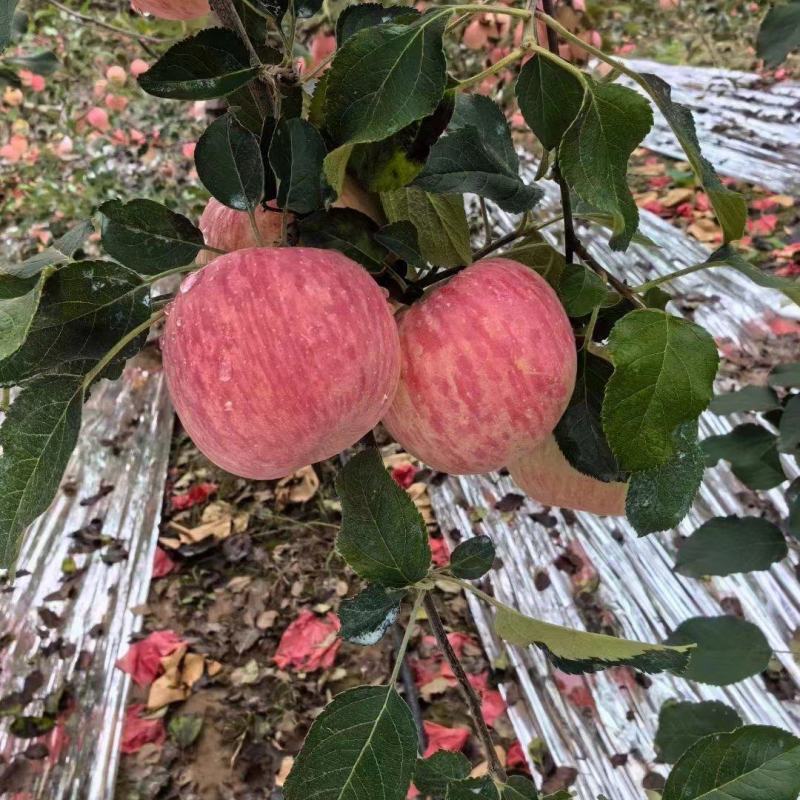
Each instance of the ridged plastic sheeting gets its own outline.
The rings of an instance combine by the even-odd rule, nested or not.
[[[116,660],[126,650],[129,637],[140,628],[142,617],[131,611],[147,601],[161,511],[173,420],[162,372],[129,368],[121,381],[99,383],[85,408],[80,438],[64,477],[76,487],[74,494],[60,490],[50,509],[28,529],[17,567],[33,574],[18,577],[13,591],[0,595],[0,634],[13,634],[13,641],[0,651],[0,697],[20,688],[26,676],[38,668],[46,680],[37,697],[69,684],[75,698],[74,711],[64,719],[63,731],[68,738],[58,757],[29,762],[19,755],[31,742],[10,736],[6,719],[0,727],[0,774],[13,781],[9,765],[17,755],[24,788],[35,800],[109,800],[113,797],[124,709],[129,685],[129,677],[113,667]],[[111,565],[101,561],[101,552],[74,556],[78,566],[88,566],[71,599],[46,603],[45,598],[63,584],[62,562],[69,554],[72,533],[96,518],[103,519],[103,534],[112,537],[128,551],[127,558]],[[63,659],[58,653],[43,657],[41,649],[60,636],[73,652]],[[43,606],[62,617],[56,629],[47,631],[37,613]],[[83,506],[81,502],[108,484],[115,488],[98,502]],[[119,455],[115,455],[109,441],[121,435]],[[25,712],[29,714],[41,713],[41,704],[32,704]]]
[[[580,512],[571,526],[558,509],[553,509],[561,544],[553,542],[546,527],[529,516],[543,508],[530,500],[509,519],[491,507],[508,492],[520,492],[510,479],[494,475],[453,477],[430,487],[433,508],[443,533],[457,528],[463,536],[486,532],[494,541],[502,566],[486,578],[495,597],[528,615],[585,630],[568,577],[552,564],[571,541],[579,544],[599,576],[598,602],[616,618],[619,636],[646,641],[660,641],[683,620],[695,616],[723,615],[722,598],[738,598],[746,618],[759,625],[789,676],[800,687],[800,669],[790,652],[791,635],[800,628],[800,583],[794,571],[797,552],[768,571],[702,581],[674,575],[673,531],[639,538],[624,519],[600,518]],[[558,765],[577,767],[579,774],[574,787],[580,800],[594,800],[598,793],[623,800],[645,797],[641,782],[651,768],[666,775],[669,769],[655,764],[653,743],[660,706],[668,699],[719,699],[738,709],[746,722],[775,725],[800,733],[800,703],[777,701],[758,676],[723,689],[682,680],[668,674],[653,676],[651,688],[619,688],[612,670],[584,678],[598,709],[594,716],[577,708],[558,691],[547,659],[534,648],[517,648],[500,643],[493,631],[491,610],[470,596],[469,604],[486,650],[495,658],[506,652],[521,690],[520,699],[508,711],[524,750],[534,737],[545,741]],[[778,292],[761,289],[735,271],[716,269],[691,274],[671,284],[673,293],[703,297],[692,317],[719,339],[725,338],[757,354],[753,333],[767,330],[765,321],[784,301]],[[633,245],[627,253],[612,253],[595,227],[591,240],[585,227],[580,234],[595,257],[632,284],[700,262],[709,255],[703,247],[664,220],[642,210],[640,231],[661,246],[657,249]],[[743,507],[738,495],[744,488],[723,464],[706,472],[703,486],[691,514],[676,530],[686,536],[711,516],[756,513]],[[703,414],[700,438],[727,432],[742,419]],[[558,209],[557,187],[546,182],[547,195],[540,211],[544,220]],[[780,490],[760,494],[781,518],[787,515],[785,499]],[[498,210],[495,218],[498,234],[512,229],[515,220]],[[533,581],[538,571],[547,572],[552,586],[538,592]],[[469,511],[476,507],[489,511],[481,522],[473,525]],[[610,757],[628,752],[627,764],[614,768]],[[799,471],[786,459],[787,473],[793,478]],[[531,181],[536,166],[527,164],[523,170]],[[622,544],[612,538],[612,532],[622,533]]]

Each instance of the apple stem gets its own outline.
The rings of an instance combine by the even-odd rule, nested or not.
[[[481,740],[487,759],[490,773],[493,778],[502,783],[507,783],[507,776],[496,752],[492,738],[481,710],[481,703],[448,639],[442,620],[432,596],[427,593],[424,598],[424,607],[433,632],[439,646],[442,650],[464,695],[478,735]]]

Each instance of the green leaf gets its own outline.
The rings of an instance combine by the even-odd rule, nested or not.
[[[0,264],[0,276],[9,275],[20,278],[29,278],[40,273],[45,267],[58,265],[69,261],[83,244],[95,228],[90,220],[84,220],[75,225],[61,237],[53,242],[48,248],[18,264]]]
[[[540,233],[534,232],[519,240],[514,247],[500,254],[501,256],[511,258],[536,270],[553,288],[557,290],[562,275],[566,267],[566,262],[562,253],[545,241]]]
[[[314,722],[284,787],[285,800],[359,800],[376,797],[386,800],[404,800],[414,771],[418,746],[417,731],[409,708],[393,688],[386,686],[362,686],[338,694]]]
[[[308,19],[315,15],[322,7],[323,0],[295,0],[295,13],[299,19]]]
[[[377,3],[368,2],[349,6],[342,11],[336,22],[336,38],[339,48],[355,34],[364,29],[371,28],[390,22],[408,23],[419,17],[419,12],[414,7],[398,6],[385,7]]]
[[[469,778],[462,780],[450,782],[447,787],[447,792],[445,796],[445,800],[498,800],[499,796],[497,787],[488,776],[477,778]]]
[[[371,584],[353,598],[342,601],[338,613],[341,623],[340,635],[346,640],[359,645],[375,645],[396,621],[399,614],[401,602],[407,592],[403,590],[389,590],[377,584]]]
[[[800,47],[800,0],[790,0],[786,3],[777,3],[770,8],[761,25],[757,41],[757,53],[759,57],[764,59],[766,66],[771,68],[779,66],[787,57],[790,52]]]
[[[146,93],[163,98],[186,100],[202,100],[225,96],[246,84],[258,74],[259,66],[251,67],[247,51],[236,33],[224,28],[209,28],[179,42],[171,47],[144,73],[137,78],[139,84]]]
[[[718,415],[722,416],[741,413],[748,411],[762,412],[780,408],[780,404],[775,391],[767,386],[758,386],[752,385],[730,393],[715,396],[709,406],[709,410]]]
[[[731,731],[742,726],[743,722],[736,710],[719,701],[690,702],[667,701],[660,709],[658,727],[654,743],[660,762],[675,764],[683,754],[700,739],[711,734]]]
[[[569,405],[556,426],[555,435],[560,449],[571,465],[581,472],[605,482],[623,480],[619,466],[609,446],[602,428],[601,411],[606,385],[613,371],[612,366],[606,361],[583,350],[579,355],[577,380]]]
[[[787,388],[800,387],[800,362],[788,363],[775,366],[770,373],[767,380],[770,386],[787,387]]]
[[[519,168],[519,159],[512,139],[508,122],[500,106],[488,97],[476,94],[457,94],[453,113],[447,128],[448,133],[474,127],[479,132],[481,145],[488,154],[505,169],[517,176]]]
[[[648,469],[665,463],[675,452],[674,430],[679,424],[696,419],[712,398],[712,387],[718,364],[718,354],[713,337],[704,329],[695,324],[654,309],[632,311],[618,321],[611,332],[608,347],[616,369],[608,383],[602,409],[603,427],[610,445],[622,468],[634,471]]]
[[[49,268],[35,277],[24,279],[8,276],[0,276],[0,360],[4,359],[16,352],[26,339],[32,322],[39,305],[44,285],[51,272]]]
[[[780,291],[794,302],[800,305],[800,284],[795,280],[772,274],[751,263],[744,258],[729,245],[725,245],[713,253],[705,263],[706,267],[729,267],[735,269],[747,277],[758,286],[774,289]]]
[[[147,320],[150,314],[149,285],[143,284],[140,277],[126,268],[111,262],[88,261],[73,263],[54,273],[45,284],[38,311],[31,324],[24,344],[9,357],[0,362],[0,385],[14,385],[46,372],[83,376],[129,331]],[[123,362],[140,348],[145,338],[144,334],[125,348],[103,373],[103,377],[117,377]]]
[[[389,587],[404,587],[415,583],[425,577],[430,565],[431,553],[425,523],[407,493],[393,480],[384,467],[380,452],[374,448],[357,453],[339,473],[335,485],[342,503],[342,524],[336,543],[337,550],[358,575]]]
[[[698,646],[691,653],[688,667],[682,671],[678,668],[676,672],[683,678],[717,686],[729,685],[762,672],[767,668],[772,652],[764,635],[756,625],[734,616],[696,617],[684,621],[667,638],[666,643],[672,645],[682,645],[694,643]]]
[[[665,464],[647,470],[632,473],[626,498],[626,517],[640,536],[659,531],[675,528],[688,513],[702,481],[705,465],[702,451],[697,438],[698,427],[696,421],[680,424],[673,435],[676,451]]]
[[[743,517],[729,516],[712,518],[706,522],[681,544],[676,560],[675,571],[686,576],[697,577],[708,575],[724,575],[768,569],[774,563],[788,556],[788,546],[780,529],[768,520],[757,517]]]
[[[374,239],[392,253],[412,267],[421,268],[426,264],[425,259],[420,250],[419,239],[416,228],[409,220],[401,220],[386,225],[374,234]]]
[[[491,569],[495,559],[495,549],[490,537],[485,535],[479,535],[463,541],[453,550],[450,560],[450,570],[452,574],[459,578],[471,580],[480,578]]]
[[[443,96],[446,85],[446,64],[442,44],[442,36],[451,12],[438,10],[427,13],[408,25],[391,23],[358,31],[338,50],[331,67],[326,88],[325,114],[328,129],[338,143],[379,141],[398,131],[411,123],[432,113]]]
[[[778,449],[784,452],[791,452],[800,447],[800,395],[796,395],[789,399],[784,409],[780,422],[779,430]]]
[[[500,788],[500,800],[538,800],[539,796],[538,792],[533,782],[529,779],[520,775],[509,776],[507,782]]]
[[[348,163],[353,151],[354,145],[350,144],[346,144],[338,147],[327,154],[323,161],[323,171],[325,179],[338,195],[342,194]]]
[[[58,57],[51,51],[40,51],[35,53],[18,55],[13,57],[8,56],[2,60],[4,64],[31,71],[38,75],[47,76],[51,74],[58,68],[59,64]]]
[[[200,734],[203,726],[203,718],[201,715],[185,714],[181,714],[171,718],[169,722],[168,729],[171,738],[179,747],[184,749],[190,747],[196,740]]]
[[[585,90],[580,81],[569,71],[560,67],[550,59],[536,56],[525,63],[521,69],[515,87],[516,95],[520,110],[526,122],[547,151],[558,147],[568,129],[580,112],[583,105]]]
[[[7,47],[11,39],[12,27],[17,0],[0,0],[0,54]]]
[[[628,640],[606,635],[575,630],[525,616],[503,604],[496,603],[495,628],[498,635],[510,643],[519,646],[534,645],[545,651],[556,667],[569,674],[593,672],[615,666],[628,666],[650,673],[683,669],[688,662],[689,652],[684,646],[676,648]]]
[[[671,86],[655,74],[642,73],[641,76],[649,88],[650,95],[674,132],[697,178],[708,196],[723,231],[724,241],[728,242],[741,238],[744,232],[747,213],[746,201],[743,195],[727,188],[722,184],[710,162],[703,157],[697,136],[693,116],[690,107],[673,101],[671,97]]]
[[[786,479],[777,449],[777,437],[764,427],[750,422],[736,427],[727,434],[708,437],[701,444],[706,457],[706,466],[715,466],[720,459],[728,461],[735,476],[751,489],[758,490],[766,490],[776,487]]]
[[[787,491],[787,503],[789,507],[789,512],[787,520],[787,529],[789,533],[797,539],[800,539],[800,479],[795,479]]]
[[[101,229],[103,246],[110,255],[128,267],[142,274],[155,274],[191,263],[204,245],[202,232],[186,217],[172,211],[162,204],[146,199],[137,199],[124,203],[119,200],[107,201],[99,207],[102,218]]]
[[[325,211],[319,211],[299,221],[298,226],[300,243],[305,246],[338,250],[370,271],[376,273],[381,271],[387,255],[386,249],[374,240],[379,226],[366,215],[349,208],[332,208]]]
[[[272,137],[269,152],[269,161],[277,180],[277,204],[279,208],[286,208],[298,214],[307,214],[321,208],[324,201],[322,175],[323,161],[326,155],[326,147],[321,135],[310,123],[300,118],[292,118],[279,121]]]
[[[582,317],[587,315],[606,300],[608,293],[608,288],[605,282],[593,271],[582,265],[570,265],[561,276],[558,289],[559,297],[569,317]]]
[[[199,178],[208,191],[220,202],[231,208],[243,211],[254,210],[261,199],[264,189],[264,167],[258,138],[239,123],[229,111],[210,124],[198,141],[195,152],[195,162]]]
[[[542,191],[536,186],[528,186],[522,182],[517,171],[510,169],[496,158],[482,143],[484,134],[478,129],[470,125],[448,133],[433,146],[425,166],[413,182],[415,186],[434,194],[450,194],[473,193],[495,202],[503,209],[511,213],[521,213],[529,210],[541,199]]]
[[[0,567],[11,568],[17,556],[23,532],[30,523],[49,506],[56,492],[72,451],[76,445],[80,427],[83,398],[82,379],[71,376],[52,375],[35,379],[20,392],[12,405],[0,430],[0,444],[3,452],[0,461]]]
[[[417,760],[414,776],[414,784],[423,795],[444,796],[451,781],[466,779],[472,768],[470,761],[462,753],[443,750],[438,750],[427,758]]]
[[[718,733],[700,739],[678,762],[668,777],[663,794],[663,800],[796,800],[800,789],[800,740],[786,731],[766,726],[746,726],[729,733]]]
[[[588,78],[587,89],[579,115],[565,133],[559,148],[559,160],[564,178],[577,195],[600,210],[611,214],[613,218],[613,234],[610,241],[611,249],[622,250],[627,248],[637,228],[639,217],[637,207],[627,183],[627,162],[632,152],[642,141],[652,126],[653,119],[652,110],[646,99],[632,89],[609,83],[598,83]]]
[[[411,186],[381,194],[381,201],[389,222],[409,220],[417,230],[421,252],[427,261],[441,267],[452,267],[471,263],[472,259],[469,230],[462,196],[432,195]]]
[[[36,716],[21,716],[16,717],[9,727],[9,732],[14,736],[21,739],[28,739],[37,738],[46,734],[53,730],[56,724],[56,718],[50,715]]]

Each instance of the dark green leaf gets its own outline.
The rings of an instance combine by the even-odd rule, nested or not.
[[[203,723],[203,717],[199,715],[185,714],[181,714],[171,718],[169,722],[168,729],[171,739],[181,748],[188,748],[196,741],[202,729]]]
[[[616,666],[630,666],[645,672],[655,673],[667,670],[682,670],[688,662],[689,652],[686,648],[675,648],[627,640],[602,634],[586,632],[560,626],[526,616],[505,605],[496,605],[495,628],[498,635],[513,645],[526,646],[534,645],[545,651],[556,667],[570,674],[594,672]]]
[[[748,261],[744,258],[729,245],[725,245],[713,253],[705,263],[709,267],[729,267],[735,269],[750,279],[756,285],[780,291],[794,302],[800,305],[800,284],[795,280],[779,276],[764,270]]]
[[[259,68],[250,66],[249,57],[244,45],[236,33],[224,28],[209,28],[172,46],[144,73],[137,78],[142,89],[149,94],[164,98],[187,100],[198,100],[222,97],[245,85],[258,74]]]
[[[421,252],[427,261],[441,267],[452,267],[470,263],[472,259],[469,230],[462,196],[431,195],[411,186],[381,194],[381,200],[389,222],[409,220],[417,230]]]
[[[515,89],[520,110],[526,122],[547,151],[558,147],[565,133],[580,112],[584,98],[584,88],[576,77],[569,71],[560,67],[548,58],[536,56],[523,65],[518,78]]]
[[[384,226],[374,234],[374,239],[403,261],[415,268],[419,268],[425,266],[425,257],[421,254],[417,230],[409,220],[401,220]]]
[[[611,214],[613,218],[611,248],[619,250],[626,249],[636,231],[639,217],[637,207],[627,183],[627,163],[631,154],[649,132],[653,121],[652,109],[646,99],[632,89],[611,83],[598,83],[587,77],[587,89],[579,115],[563,136],[559,149],[559,160],[564,178],[577,195],[600,210]]]
[[[495,558],[495,548],[489,536],[479,535],[466,540],[458,545],[452,553],[450,560],[450,570],[456,577],[471,580],[480,578],[491,569]]]
[[[377,584],[371,584],[353,598],[345,600],[341,603],[338,612],[341,623],[340,636],[357,645],[375,645],[396,621],[399,614],[401,602],[406,594],[405,590],[389,590]]]
[[[269,151],[269,161],[277,181],[277,204],[279,208],[286,208],[298,214],[307,214],[321,208],[324,203],[322,173],[323,161],[327,153],[324,141],[318,131],[308,122],[300,118],[281,119],[271,139]]]
[[[248,0],[261,10],[270,15],[280,22],[289,7],[289,0]]]
[[[716,414],[721,416],[752,411],[762,412],[780,408],[780,404],[774,390],[768,387],[751,385],[730,393],[715,396],[709,406],[709,410]]]
[[[698,646],[691,653],[688,667],[684,670],[674,670],[683,678],[717,686],[728,685],[760,673],[766,669],[772,653],[771,649],[764,635],[756,625],[734,616],[696,617],[684,621],[669,636],[665,642],[672,645],[680,645],[694,643]]]
[[[756,424],[749,423],[738,426],[727,434],[708,437],[702,443],[707,466],[714,466],[721,458],[729,462],[734,475],[746,485],[755,490],[766,490],[776,487],[786,479],[777,449],[777,437],[765,428]]]
[[[56,492],[72,451],[76,445],[80,426],[83,397],[82,379],[54,375],[35,379],[20,392],[12,405],[0,430],[0,442],[3,452],[0,462],[0,567],[10,568],[16,559],[24,529],[40,514],[47,509]]]
[[[447,787],[446,800],[498,800],[499,796],[498,791],[495,785],[489,776],[478,778],[469,778],[462,780],[450,782]]]
[[[745,198],[739,193],[726,188],[721,182],[711,164],[703,157],[697,135],[691,109],[687,106],[674,102],[671,97],[671,87],[662,79],[656,75],[644,73],[641,76],[649,87],[651,96],[673,130],[695,174],[708,196],[723,231],[724,241],[728,242],[741,238],[744,232],[747,210]]]
[[[559,297],[569,317],[582,317],[591,313],[593,309],[604,302],[608,294],[608,288],[604,281],[593,271],[582,265],[570,265],[561,276],[558,289]]]
[[[609,338],[609,349],[615,369],[606,389],[602,413],[604,430],[609,443],[622,468],[630,470],[645,470],[665,463],[675,452],[673,433],[679,424],[696,419],[709,403],[718,363],[717,349],[713,337],[704,329],[690,322],[654,309],[632,311],[616,323]]]
[[[359,263],[372,272],[380,272],[387,255],[386,249],[374,240],[375,234],[378,230],[378,225],[365,215],[350,208],[332,208],[326,211],[319,211],[299,221],[298,225],[300,241],[304,246],[338,250]]]
[[[294,8],[296,14],[299,19],[307,19],[315,15],[322,7],[323,0],[294,0]]]
[[[462,753],[443,750],[438,750],[427,758],[417,760],[414,776],[414,784],[423,795],[444,796],[447,790],[447,786],[451,781],[466,779],[472,768],[470,762]]]
[[[780,422],[779,430],[778,447],[782,452],[791,452],[797,450],[800,445],[800,395],[794,395],[787,403],[784,409]]]
[[[24,343],[40,301],[44,285],[52,270],[46,269],[37,276],[26,279],[22,279],[10,276],[0,275],[0,360],[5,359],[17,350]]]
[[[432,113],[442,98],[446,84],[446,65],[442,44],[442,36],[451,12],[438,10],[428,13],[407,25],[391,23],[359,31],[346,41],[336,54],[327,80],[325,111],[327,126],[337,143],[378,141],[400,130],[411,123]]]
[[[605,482],[618,481],[623,478],[616,460],[609,446],[602,428],[601,411],[605,388],[613,370],[612,366],[605,360],[584,351],[579,355],[577,381],[568,407],[555,429],[555,435],[560,449],[572,466],[581,472]]]
[[[75,225],[61,237],[53,242],[48,248],[18,264],[10,265],[6,264],[0,265],[0,274],[12,275],[19,278],[29,278],[37,274],[46,267],[60,264],[70,260],[94,230],[91,220],[84,220]]]
[[[11,39],[12,27],[17,0],[0,0],[0,54],[7,47]]]
[[[83,375],[131,330],[146,321],[150,314],[149,286],[142,283],[140,277],[126,268],[111,262],[90,261],[72,263],[53,274],[45,285],[38,311],[31,324],[24,344],[9,357],[0,362],[0,384],[14,385],[46,372],[74,375]],[[123,362],[140,348],[144,340],[143,334],[118,355],[103,373],[103,377],[116,377]]]
[[[191,263],[204,245],[202,232],[183,215],[176,213],[159,203],[146,199],[136,199],[125,203],[119,200],[106,201],[99,209],[102,216],[101,228],[103,246],[108,253],[126,266],[145,274],[155,274]]]
[[[29,716],[19,716],[14,719],[9,727],[9,731],[13,736],[23,739],[30,739],[40,737],[52,731],[55,726],[56,722],[55,718],[51,716],[43,716],[39,717]]]
[[[339,48],[356,33],[363,29],[372,28],[385,23],[392,22],[408,23],[420,15],[414,7],[400,6],[393,6],[385,7],[377,3],[369,2],[348,6],[341,12],[336,23],[336,37]]]
[[[12,57],[9,56],[3,59],[4,64],[27,70],[43,76],[51,75],[59,66],[59,62],[55,54],[51,51],[40,51],[36,53],[20,55]],[[0,0],[0,4],[4,1]]]
[[[524,776],[516,775],[508,778],[507,782],[500,788],[500,800],[538,800],[539,795],[533,782]]]
[[[663,794],[663,800],[796,800],[800,789],[800,740],[786,731],[766,726],[746,726],[729,733],[718,733],[700,739],[678,762],[669,775]]]
[[[448,133],[472,127],[479,132],[481,145],[494,159],[512,174],[517,175],[519,168],[519,159],[512,139],[508,122],[500,106],[489,98],[479,94],[457,94],[452,117],[447,128]]]
[[[418,745],[417,731],[409,708],[393,688],[386,686],[363,686],[340,693],[315,720],[284,786],[285,800],[308,800],[313,797],[323,800],[331,800],[379,797],[383,800],[405,800],[415,767]]]
[[[770,386],[787,387],[800,387],[800,362],[781,364],[773,368],[768,377],[768,382]]]
[[[426,526],[410,497],[391,477],[384,467],[380,453],[374,448],[357,453],[340,472],[336,482],[337,490],[342,503],[342,524],[336,543],[337,550],[358,575],[366,579],[391,587],[404,587],[417,582],[427,574],[430,564],[431,554]]]
[[[660,761],[666,763],[676,763],[684,753],[700,739],[710,734],[731,731],[741,726],[743,722],[738,713],[726,704],[717,701],[691,702],[668,701],[660,708],[658,728],[655,738],[655,747]]]
[[[448,133],[433,146],[425,166],[414,181],[414,185],[426,191],[437,194],[452,194],[473,193],[495,202],[502,208],[511,213],[521,213],[532,208],[543,195],[538,186],[528,186],[522,182],[516,169],[512,170],[483,145],[483,133],[473,126],[469,125]]]
[[[800,0],[790,0],[785,3],[776,3],[769,10],[760,27],[757,42],[757,53],[759,57],[763,58],[767,67],[777,67],[784,61],[790,52],[800,47]]]
[[[195,153],[195,162],[199,177],[205,187],[218,201],[231,208],[243,211],[254,210],[261,199],[264,189],[264,168],[258,138],[240,124],[230,112],[223,115],[209,125],[198,141]]]
[[[500,254],[505,257],[511,258],[536,270],[556,291],[562,275],[566,267],[566,262],[562,253],[544,240],[541,234],[536,231],[519,240],[513,248]]]
[[[756,517],[740,517],[731,516],[711,518],[682,543],[677,555],[675,570],[681,574],[694,577],[709,575],[724,575],[768,569],[772,564],[786,557],[788,553],[787,543],[780,529],[768,520]]]
[[[626,501],[626,514],[629,521],[639,535],[643,535],[676,527],[689,511],[702,481],[705,466],[702,451],[697,438],[697,421],[680,424],[673,435],[675,452],[665,464],[647,470],[631,473]]]

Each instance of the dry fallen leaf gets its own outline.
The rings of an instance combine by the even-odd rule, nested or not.
[[[672,189],[666,193],[662,200],[663,205],[670,207],[674,207],[693,200],[695,194],[694,189],[685,187],[680,187]]]
[[[285,756],[281,762],[279,770],[275,778],[275,786],[279,788],[283,786],[294,764],[294,758],[291,756]]]
[[[316,494],[320,485],[320,481],[313,467],[309,465],[280,480],[276,486],[276,495],[275,504],[276,510],[280,511],[290,504],[305,503],[312,499]]]

